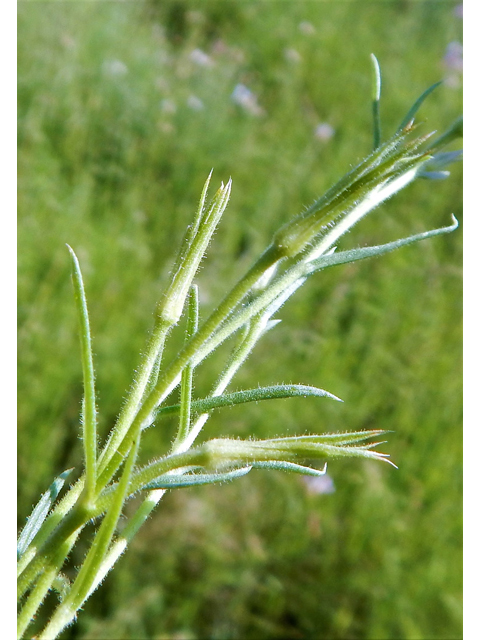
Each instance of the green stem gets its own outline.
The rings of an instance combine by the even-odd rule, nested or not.
[[[48,592],[51,588],[54,581],[64,562],[75,542],[79,532],[75,532],[61,542],[56,549],[55,553],[48,563],[46,568],[38,580],[34,588],[27,599],[18,617],[17,628],[17,638],[20,639],[33,619]]]
[[[164,489],[157,489],[149,492],[148,496],[144,500],[142,504],[131,518],[125,528],[112,545],[99,568],[85,600],[92,594],[115,564],[137,532],[166,492]]]
[[[113,494],[118,485],[115,485],[96,499],[95,507],[88,512],[79,502],[74,509],[66,512],[64,508],[51,515],[56,517],[50,521],[50,527],[49,536],[45,535],[46,540],[40,541],[25,553],[33,553],[29,563],[19,575],[17,587],[17,597],[21,598],[26,591],[55,555],[56,551],[63,541],[74,533],[78,535],[89,520],[99,517],[109,508],[112,502]],[[169,456],[163,459],[161,469],[164,474],[172,469],[178,468],[192,464],[191,460],[196,460],[187,454],[183,456]],[[68,503],[73,502],[70,498],[74,494],[79,497],[83,484],[79,482],[65,498],[69,498]],[[56,526],[53,532],[50,530]]]
[[[130,490],[132,494],[140,489],[160,476],[174,469],[182,469],[188,467],[196,467],[203,466],[206,461],[205,450],[200,447],[178,454],[174,454],[153,462],[149,464],[142,469],[138,470],[133,476],[131,482]]]
[[[133,467],[135,463],[139,445],[138,437],[132,448],[121,477],[106,515],[74,583],[65,599],[56,610],[50,621],[40,636],[40,640],[49,640],[56,637],[73,619],[86,598],[108,549],[125,501]]]
[[[42,574],[37,584],[43,584],[43,597],[39,587],[34,598],[28,600],[29,604],[22,617],[23,625],[27,616],[34,615],[51,585],[80,532],[88,521],[100,516],[106,511],[110,510],[110,519],[99,529],[104,532],[100,538],[98,533],[93,544],[96,550],[95,554],[84,571],[82,581],[77,585],[79,594],[87,594],[92,590],[96,575],[103,565],[105,555],[118,519],[117,514],[119,507],[119,496],[125,496],[126,473],[130,474],[133,464],[129,462],[129,468],[124,470],[121,481],[98,498],[93,511],[87,512],[80,504],[64,518],[44,547],[22,574],[18,584],[19,599],[38,576]],[[175,469],[193,465],[199,465],[203,460],[203,452],[195,451],[179,455],[169,456],[156,463],[154,477]],[[146,506],[140,511],[139,520],[134,522],[127,534],[133,536],[141,523],[141,513],[146,518],[155,505]],[[140,486],[135,482],[135,488],[130,487],[129,493],[135,492]],[[48,580],[43,578],[45,570],[50,572]],[[62,619],[66,612],[71,599],[66,604]],[[123,480],[121,491],[118,489]],[[60,554],[62,560],[59,565]],[[133,459],[130,453],[129,460]]]
[[[219,377],[209,397],[216,397],[222,394],[236,373],[248,357],[259,338],[265,329],[266,322],[260,317],[253,320],[245,335],[237,347],[232,354],[226,367]],[[210,412],[205,412],[198,416],[191,428],[187,438],[174,452],[180,453],[187,450],[191,447],[203,428],[210,415]]]
[[[106,485],[118,468],[128,451],[128,442],[135,439],[137,433],[151,423],[154,410],[178,383],[182,370],[218,329],[224,321],[240,303],[251,288],[266,271],[285,256],[298,257],[298,252],[312,240],[312,234],[317,234],[323,229],[326,233],[316,251],[324,250],[365,214],[414,178],[419,164],[423,162],[423,156],[411,156],[413,152],[426,138],[420,138],[405,145],[404,149],[396,151],[396,147],[407,134],[403,132],[372,154],[366,165],[353,171],[341,195],[336,197],[332,194],[327,198],[328,204],[323,204],[323,199],[316,203],[306,212],[280,230],[274,237],[274,241],[197,332],[158,381],[156,387],[145,400],[122,439],[119,433],[115,442],[123,441],[115,448],[109,443],[103,453],[102,473],[98,485],[99,490]],[[338,217],[344,217],[332,231],[326,231],[329,224]],[[358,205],[358,198],[364,199]],[[381,158],[384,162],[377,165]]]
[[[149,424],[155,409],[176,384],[182,371],[195,354],[217,329],[220,325],[240,303],[264,272],[280,259],[276,247],[270,246],[220,304],[203,325],[179,353],[176,358],[165,371],[159,380],[155,388],[142,405],[121,442],[119,444],[120,437],[115,438],[116,448],[109,442],[103,453],[102,460],[102,472],[97,484],[97,490],[103,488],[113,476],[124,458],[128,453],[131,440],[135,438],[138,433]]]
[[[105,469],[111,458],[111,452],[115,451],[126,435],[137,412],[151,375],[156,363],[160,360],[163,350],[166,338],[172,326],[172,324],[161,318],[157,318],[154,328],[149,340],[146,353],[143,359],[131,392],[106,445],[100,456],[98,474],[100,475]]]

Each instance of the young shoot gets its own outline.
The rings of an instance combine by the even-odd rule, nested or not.
[[[193,486],[238,481],[253,469],[316,476],[325,474],[327,461],[343,457],[361,458],[395,465],[386,454],[376,450],[383,442],[372,441],[394,425],[377,425],[375,429],[337,433],[315,433],[265,439],[211,438],[206,426],[211,413],[244,403],[274,401],[302,396],[305,402],[318,403],[319,415],[324,401],[342,401],[332,392],[303,383],[270,385],[237,390],[227,390],[236,374],[266,332],[275,329],[279,309],[302,286],[325,269],[389,253],[404,246],[454,231],[459,224],[452,214],[452,223],[377,246],[336,251],[337,242],[361,219],[418,178],[447,178],[446,166],[460,159],[460,151],[445,151],[445,146],[461,135],[461,120],[435,139],[432,133],[417,134],[420,128],[414,121],[419,108],[439,83],[426,90],[408,111],[396,132],[387,140],[381,141],[380,104],[381,73],[377,59],[372,55],[373,150],[307,209],[276,230],[260,256],[204,320],[200,319],[197,271],[230,199],[232,180],[222,183],[210,200],[208,192],[213,173],[208,174],[192,224],[188,227],[166,289],[157,304],[154,324],[127,398],[105,442],[98,448],[94,361],[86,296],[79,261],[70,246],[74,295],[77,310],[83,378],[82,428],[83,472],[59,502],[57,498],[72,469],[60,474],[37,504],[18,539],[18,639],[29,638],[31,626],[50,590],[61,594],[50,620],[36,638],[52,640],[74,621],[79,611],[110,570],[167,491]],[[169,447],[145,464],[138,464],[144,432],[149,427],[161,429],[166,415],[177,419],[177,431]],[[195,394],[195,380],[202,375],[202,362],[225,341],[234,336],[234,347],[205,398]],[[68,580],[62,571],[72,549],[80,538],[87,551],[73,578]],[[173,332],[182,329],[181,316],[186,316],[185,334],[180,351],[168,362],[163,362],[165,343]],[[136,508],[125,511],[125,504],[135,495],[139,498]],[[95,533],[83,531],[90,521],[95,521]],[[178,399],[166,401],[175,388],[179,387]]]

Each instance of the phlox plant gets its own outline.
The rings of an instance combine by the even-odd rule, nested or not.
[[[62,472],[39,501],[18,538],[18,638],[29,637],[29,627],[50,590],[58,592],[58,604],[45,628],[38,635],[39,640],[55,639],[65,627],[73,623],[79,610],[111,569],[167,490],[234,480],[257,468],[315,476],[325,475],[327,459],[343,456],[368,458],[393,464],[388,455],[376,449],[384,429],[278,437],[267,440],[222,438],[199,440],[210,413],[235,404],[300,396],[340,401],[332,392],[301,384],[284,384],[227,392],[228,386],[261,337],[281,320],[274,318],[282,305],[312,276],[339,265],[389,253],[403,246],[456,230],[458,224],[455,218],[445,226],[381,245],[342,251],[337,250],[337,241],[365,215],[412,182],[420,178],[441,179],[448,177],[447,165],[460,159],[461,151],[445,151],[446,146],[462,134],[461,117],[441,135],[418,133],[420,126],[414,121],[419,107],[439,82],[426,90],[414,104],[392,136],[382,143],[379,112],[381,78],[378,62],[372,54],[373,82],[373,151],[311,205],[275,232],[268,247],[205,320],[199,320],[198,287],[194,282],[197,270],[229,201],[233,181],[223,182],[209,200],[212,172],[206,180],[193,221],[187,229],[167,287],[157,305],[154,324],[128,394],[116,422],[102,448],[98,448],[95,379],[87,304],[79,262],[70,246],[73,286],[79,326],[84,391],[81,419],[83,451],[83,471],[79,479],[70,486],[61,500],[56,501],[72,470]],[[178,427],[170,449],[141,467],[137,461],[145,429],[160,428],[165,416],[178,415]],[[198,398],[194,396],[194,381],[204,360],[231,336],[236,342],[208,397]],[[87,524],[92,521],[100,524],[89,541],[85,558],[71,582],[62,572],[62,567]],[[164,346],[182,317],[186,315],[185,344],[170,362],[163,363]],[[126,517],[123,506],[133,496],[141,497],[138,508]],[[168,397],[179,386],[178,403],[171,403]],[[120,532],[117,528],[121,515],[124,525]]]

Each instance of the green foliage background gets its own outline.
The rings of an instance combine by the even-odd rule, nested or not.
[[[151,323],[154,306],[209,169],[214,166],[214,185],[233,176],[233,198],[198,277],[203,317],[264,247],[275,229],[313,200],[371,149],[370,52],[381,62],[384,82],[381,110],[385,135],[392,133],[417,95],[438,79],[448,79],[420,110],[429,130],[446,126],[461,112],[461,76],[442,62],[449,42],[461,40],[461,24],[452,2],[172,1],[165,2],[19,2],[19,196],[18,263],[19,335],[19,526],[55,474],[79,463],[80,361],[66,241],[73,246],[82,264],[93,331],[102,438],[114,421]],[[305,639],[461,638],[461,231],[379,259],[337,268],[312,279],[278,314],[283,322],[263,339],[231,390],[265,384],[296,382],[324,387],[344,399],[343,405],[326,400],[294,399],[221,411],[210,421],[207,434],[245,437],[371,428],[393,429],[387,448],[400,470],[369,461],[337,461],[328,470],[337,490],[333,494],[311,495],[300,477],[256,471],[228,486],[182,490],[169,494],[64,638],[100,639],[301,638]],[[456,165],[448,182],[418,182],[362,222],[341,244],[346,248],[387,241],[448,223],[451,212],[461,216],[461,172]],[[174,424],[148,432],[143,455],[147,458],[166,450]],[[242,83],[256,95],[261,112],[254,114],[231,101],[232,91]],[[221,364],[222,351],[196,378],[196,393],[206,392]],[[324,141],[313,135],[320,122],[334,127],[334,137]],[[83,550],[79,548],[71,563],[79,564]]]

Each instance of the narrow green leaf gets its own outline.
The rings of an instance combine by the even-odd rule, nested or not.
[[[81,353],[84,387],[84,393],[82,417],[83,427],[83,444],[85,463],[85,486],[87,501],[93,504],[95,499],[95,493],[97,458],[96,423],[95,388],[95,379],[87,305],[82,276],[78,260],[72,248],[67,244],[72,260],[72,278],[80,332]]]
[[[209,397],[217,397],[222,395],[234,376],[251,352],[259,338],[267,330],[266,323],[262,317],[256,317],[244,326],[237,344],[233,350],[223,370],[220,374],[215,383]],[[197,413],[195,419],[192,423],[188,436],[182,443],[181,450],[185,451],[192,446],[210,416],[208,412],[204,413]],[[192,366],[198,364],[193,359]]]
[[[445,152],[436,153],[424,166],[425,169],[436,169],[434,170],[442,169],[451,164],[455,162],[463,161],[463,150],[460,149],[455,151]]]
[[[31,514],[18,539],[17,546],[17,558],[21,557],[34,538],[41,527],[52,505],[57,497],[67,478],[74,469],[68,469],[57,477],[50,486],[46,493],[43,494]]]
[[[326,462],[324,466],[321,470],[285,461],[264,461],[262,462],[257,462],[251,463],[251,467],[258,469],[281,470],[296,473],[303,475],[316,476],[322,476],[326,474],[327,468]]]
[[[418,175],[420,178],[424,178],[436,180],[447,178],[450,174],[449,170],[445,170],[446,167],[455,162],[463,161],[463,150],[456,150],[458,151],[445,152],[436,154],[428,161],[424,165]]]
[[[231,188],[231,179],[224,187],[223,183],[214,196],[209,206],[203,211],[207,188],[210,179],[210,175],[202,193],[199,209],[196,220],[192,229],[193,236],[189,233],[185,243],[185,247],[179,260],[175,271],[165,294],[157,308],[157,315],[174,325],[178,322],[183,310],[184,304],[193,280],[210,241],[230,198]]]
[[[365,457],[379,460],[383,460],[395,467],[397,466],[387,458],[390,456],[376,451],[371,451],[372,448],[384,443],[386,441],[369,443],[361,445],[354,444],[386,432],[382,430],[369,430],[369,431],[333,434],[326,434],[306,436],[288,437],[270,440],[264,443],[284,451],[294,453],[299,456],[312,457],[323,457],[327,456],[338,457]]]
[[[459,116],[447,130],[441,135],[436,139],[431,142],[427,149],[432,150],[438,150],[445,147],[450,143],[459,138],[463,137],[463,116]]]
[[[181,399],[179,411],[180,415],[178,431],[173,448],[174,452],[178,448],[185,439],[188,434],[190,428],[193,379],[194,366],[189,362],[182,371],[180,395]],[[192,285],[189,296],[188,303],[188,313],[185,340],[186,344],[198,330],[198,286]]]
[[[85,599],[88,599],[103,581],[105,577],[113,567],[135,535],[161,499],[165,492],[156,490],[151,490],[143,500],[143,501],[134,514],[130,516],[125,527],[119,534],[111,545],[100,566],[96,574],[95,579],[90,588]]]
[[[450,171],[423,171],[418,174],[419,178],[431,180],[443,180],[447,179],[450,175]]]
[[[172,273],[177,274],[183,267],[193,241],[197,235],[200,224],[205,214],[205,206],[207,194],[213,171],[212,169],[205,182],[202,191],[197,209],[192,223],[188,226],[176,258]]]
[[[245,475],[251,470],[252,466],[247,466],[223,473],[205,474],[168,475],[165,475],[145,485],[142,489],[156,489],[163,488],[168,489],[189,487],[192,486],[226,482]]]
[[[143,489],[176,488],[180,488],[208,484],[225,482],[247,474],[252,468],[259,469],[280,470],[304,475],[317,476],[325,475],[327,467],[326,463],[321,470],[289,462],[281,461],[262,461],[258,462],[253,462],[247,466],[222,473],[207,474],[165,475],[147,484]]]
[[[207,413],[214,409],[239,404],[264,400],[285,398],[299,396],[308,396],[327,397],[342,402],[342,400],[334,395],[322,389],[305,385],[276,385],[240,391],[213,397],[196,400],[191,403],[191,409],[192,413]],[[157,417],[163,417],[167,415],[175,414],[180,411],[180,404],[160,408],[157,413]]]
[[[373,149],[375,150],[380,146],[381,134],[379,107],[381,92],[381,76],[380,67],[376,57],[372,52],[371,56],[373,77],[372,84],[372,103],[373,125]]]
[[[438,86],[442,84],[442,81],[438,81],[425,90],[421,95],[415,102],[407,113],[405,117],[399,127],[399,131],[403,130],[413,119],[420,107],[424,101]]]
[[[302,436],[290,436],[268,440],[269,442],[278,443],[276,442],[286,443],[331,444],[338,446],[360,442],[372,437],[376,437],[389,432],[385,430],[361,430],[363,431],[352,432],[336,433],[318,434]]]
[[[403,246],[429,238],[438,235],[449,233],[458,228],[458,221],[452,213],[453,224],[449,226],[424,232],[417,234],[385,244],[345,251],[323,256],[305,264],[304,273],[308,275],[325,268],[385,254],[393,251]]]
[[[206,199],[211,178],[213,173],[213,169],[211,169],[203,188],[200,199],[196,214],[195,215],[193,223],[191,227],[188,231],[187,242],[190,246],[197,233],[201,222],[205,214],[205,207]]]

